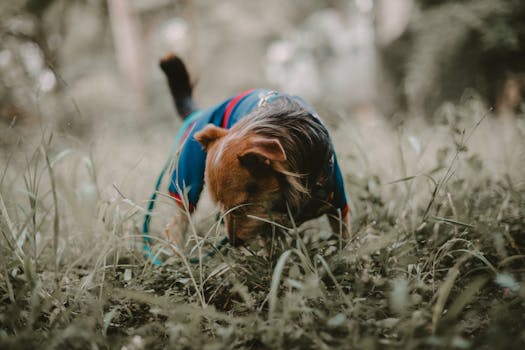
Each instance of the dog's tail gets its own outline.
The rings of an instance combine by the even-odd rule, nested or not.
[[[160,67],[167,77],[168,84],[178,113],[182,119],[187,118],[196,108],[192,96],[192,90],[193,88],[191,84],[189,74],[184,63],[179,57],[171,53],[162,58],[160,61]]]

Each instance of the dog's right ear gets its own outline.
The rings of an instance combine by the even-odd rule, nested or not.
[[[226,135],[229,132],[225,129],[212,124],[208,124],[204,129],[196,133],[194,137],[203,147],[206,152],[213,142],[214,142]]]

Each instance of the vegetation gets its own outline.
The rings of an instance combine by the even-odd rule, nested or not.
[[[524,236],[525,221],[523,159],[525,125],[520,118],[507,125],[486,118],[479,104],[472,101],[447,109],[443,116],[444,123],[429,129],[411,123],[396,132],[387,126],[366,129],[344,121],[333,135],[345,169],[353,212],[353,239],[343,243],[321,223],[290,229],[275,237],[267,255],[253,247],[244,250],[228,249],[195,266],[176,256],[160,228],[153,248],[166,262],[158,268],[143,256],[139,231],[147,196],[128,198],[139,178],[127,185],[114,177],[107,183],[102,178],[103,167],[97,167],[100,149],[89,153],[68,144],[60,134],[41,132],[42,138],[31,147],[6,149],[0,180],[0,210],[1,214],[0,347],[5,349],[22,348],[119,348],[136,349],[167,348],[316,348],[354,348],[365,349],[404,348],[467,349],[522,348],[525,341]],[[193,257],[209,250],[223,236],[212,215],[196,220]],[[154,219],[169,224],[171,215],[159,213]]]
[[[417,0],[420,10],[412,19],[404,34],[397,40],[382,49],[382,56],[394,83],[399,89],[392,92],[396,94],[397,104],[389,113],[397,112],[397,108],[402,107],[416,115],[424,115],[432,117],[443,101],[458,102],[466,91],[473,90],[487,105],[495,108],[499,114],[505,108],[520,111],[525,89],[523,81],[525,46],[525,30],[522,24],[525,17],[525,5],[522,1],[506,0],[459,1],[455,0]],[[509,80],[516,81],[516,92],[507,90]],[[519,101],[507,102],[508,96],[516,93],[520,96]]]

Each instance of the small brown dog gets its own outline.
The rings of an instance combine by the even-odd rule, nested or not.
[[[348,209],[342,177],[327,130],[311,107],[298,97],[261,89],[246,91],[208,109],[198,110],[192,100],[192,88],[185,65],[176,55],[168,55],[161,60],[160,65],[166,76],[178,112],[184,121],[178,137],[180,152],[170,183],[170,194],[182,208],[192,212],[195,208],[205,181],[212,200],[218,204],[223,215],[227,235],[231,244],[237,246],[258,235],[264,239],[271,230],[271,221],[287,225],[293,220],[297,226],[308,220],[327,214],[333,230],[347,239],[349,230]]]

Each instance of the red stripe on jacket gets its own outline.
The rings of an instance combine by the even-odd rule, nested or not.
[[[225,109],[223,120],[221,126],[223,128],[227,128],[231,113],[233,112],[233,110],[242,99],[249,94],[255,90],[256,89],[251,89],[243,92],[238,95],[230,101],[227,105]]]
[[[184,202],[180,195],[176,193],[170,191],[169,193],[171,197],[175,200],[176,204],[183,210],[185,210],[185,207]],[[190,203],[188,203],[188,209],[190,213],[193,213],[194,212],[196,208],[194,204]]]

